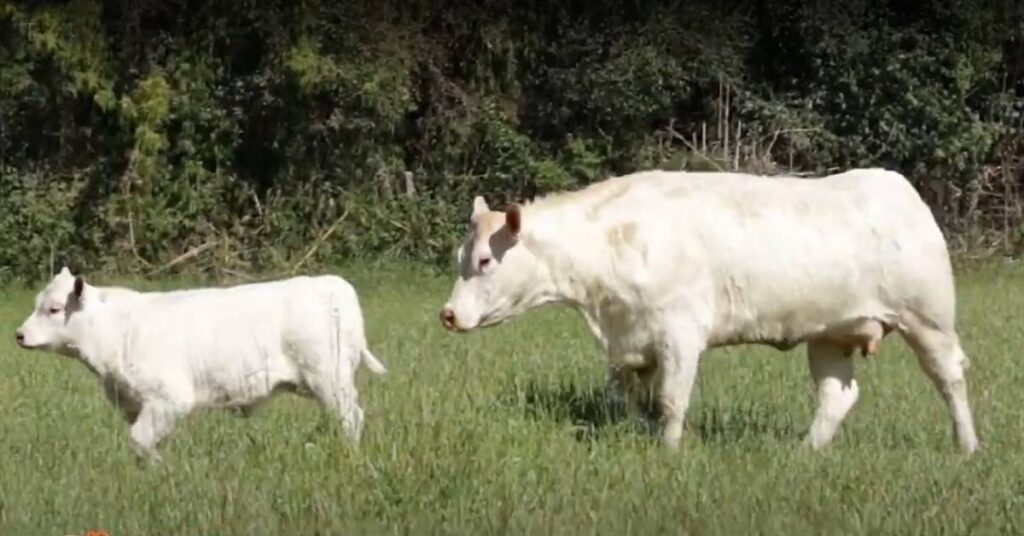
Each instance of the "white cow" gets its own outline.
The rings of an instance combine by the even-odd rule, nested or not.
[[[361,362],[378,375],[387,371],[367,348],[358,296],[351,285],[337,276],[299,277],[273,282],[167,292],[138,292],[124,288],[91,286],[64,267],[36,298],[35,309],[16,332],[17,343],[24,348],[49,350],[78,359],[99,377],[109,400],[120,409],[131,426],[132,447],[140,459],[160,460],[156,445],[171,431],[175,423],[197,408],[216,407],[237,408],[248,414],[258,403],[283,390],[314,396],[321,404],[337,414],[349,439],[359,442],[364,414],[358,403],[354,375]]]
[[[655,380],[662,416],[664,443],[677,448],[701,353],[712,347],[758,342],[786,350],[806,341],[811,374],[817,388],[818,407],[805,442],[815,449],[827,446],[858,396],[852,352],[874,353],[889,330],[897,329],[917,354],[921,366],[947,403],[960,445],[969,453],[978,449],[963,372],[967,362],[954,327],[954,283],[946,243],[928,207],[902,174],[878,169],[860,169],[816,179],[763,177],[733,173],[643,172],[609,179],[574,192],[552,195],[523,206],[511,204],[505,212],[492,211],[481,196],[474,199],[470,235],[458,251],[459,276],[440,316],[445,327],[456,332],[492,326],[546,303],[568,304],[581,312],[609,361],[609,390],[617,393],[629,379]]]

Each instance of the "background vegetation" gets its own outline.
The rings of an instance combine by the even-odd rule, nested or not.
[[[0,278],[45,276],[53,263],[70,263],[90,272],[155,273],[196,269],[220,274],[291,269],[361,257],[415,259],[447,264],[474,194],[483,193],[496,203],[581,185],[611,174],[652,167],[820,173],[856,166],[886,166],[906,173],[934,205],[957,251],[1015,253],[1020,244],[1024,93],[1024,18],[1020,0],[861,0],[807,3],[794,0],[605,0],[548,2],[497,0],[326,1],[84,0],[37,2],[0,1],[0,270]]]

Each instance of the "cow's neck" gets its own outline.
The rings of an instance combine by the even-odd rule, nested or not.
[[[586,216],[583,210],[567,210],[565,206],[549,207],[539,203],[523,214],[524,221],[532,224],[527,237],[527,242],[542,267],[543,277],[538,277],[538,286],[547,286],[552,296],[551,301],[570,305],[583,314],[595,336],[626,330],[642,316],[628,287],[616,279],[611,253],[607,248],[605,225]]]
[[[124,323],[125,315],[112,306],[102,305],[81,320],[77,329],[83,331],[83,336],[77,338],[80,342],[69,349],[90,371],[103,378],[108,378],[121,375],[122,369],[122,358],[128,338],[126,329],[129,324]]]
[[[535,273],[534,292],[546,294],[545,303],[557,302],[588,310],[605,296],[603,285],[604,274],[600,274],[601,264],[595,257],[601,254],[588,247],[589,238],[583,235],[587,229],[580,229],[581,224],[570,220],[559,214],[539,211],[535,218],[532,235],[526,239],[529,248],[537,260],[538,268]]]

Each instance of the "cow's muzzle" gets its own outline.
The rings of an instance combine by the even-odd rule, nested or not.
[[[19,330],[18,330],[15,335],[15,339],[17,344],[21,347],[24,348],[26,347],[25,342],[25,336],[23,332]]]
[[[451,307],[445,306],[440,312],[439,317],[442,324],[447,330],[452,331],[456,331],[456,319],[455,314]]]

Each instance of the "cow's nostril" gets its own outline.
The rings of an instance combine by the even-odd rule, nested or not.
[[[445,328],[450,329],[454,328],[455,322],[455,316],[454,311],[449,308],[444,308],[440,313],[440,317],[441,321]]]
[[[24,335],[22,332],[18,331],[15,336],[16,340],[16,342],[20,344],[24,343],[24,339],[25,339]]]

